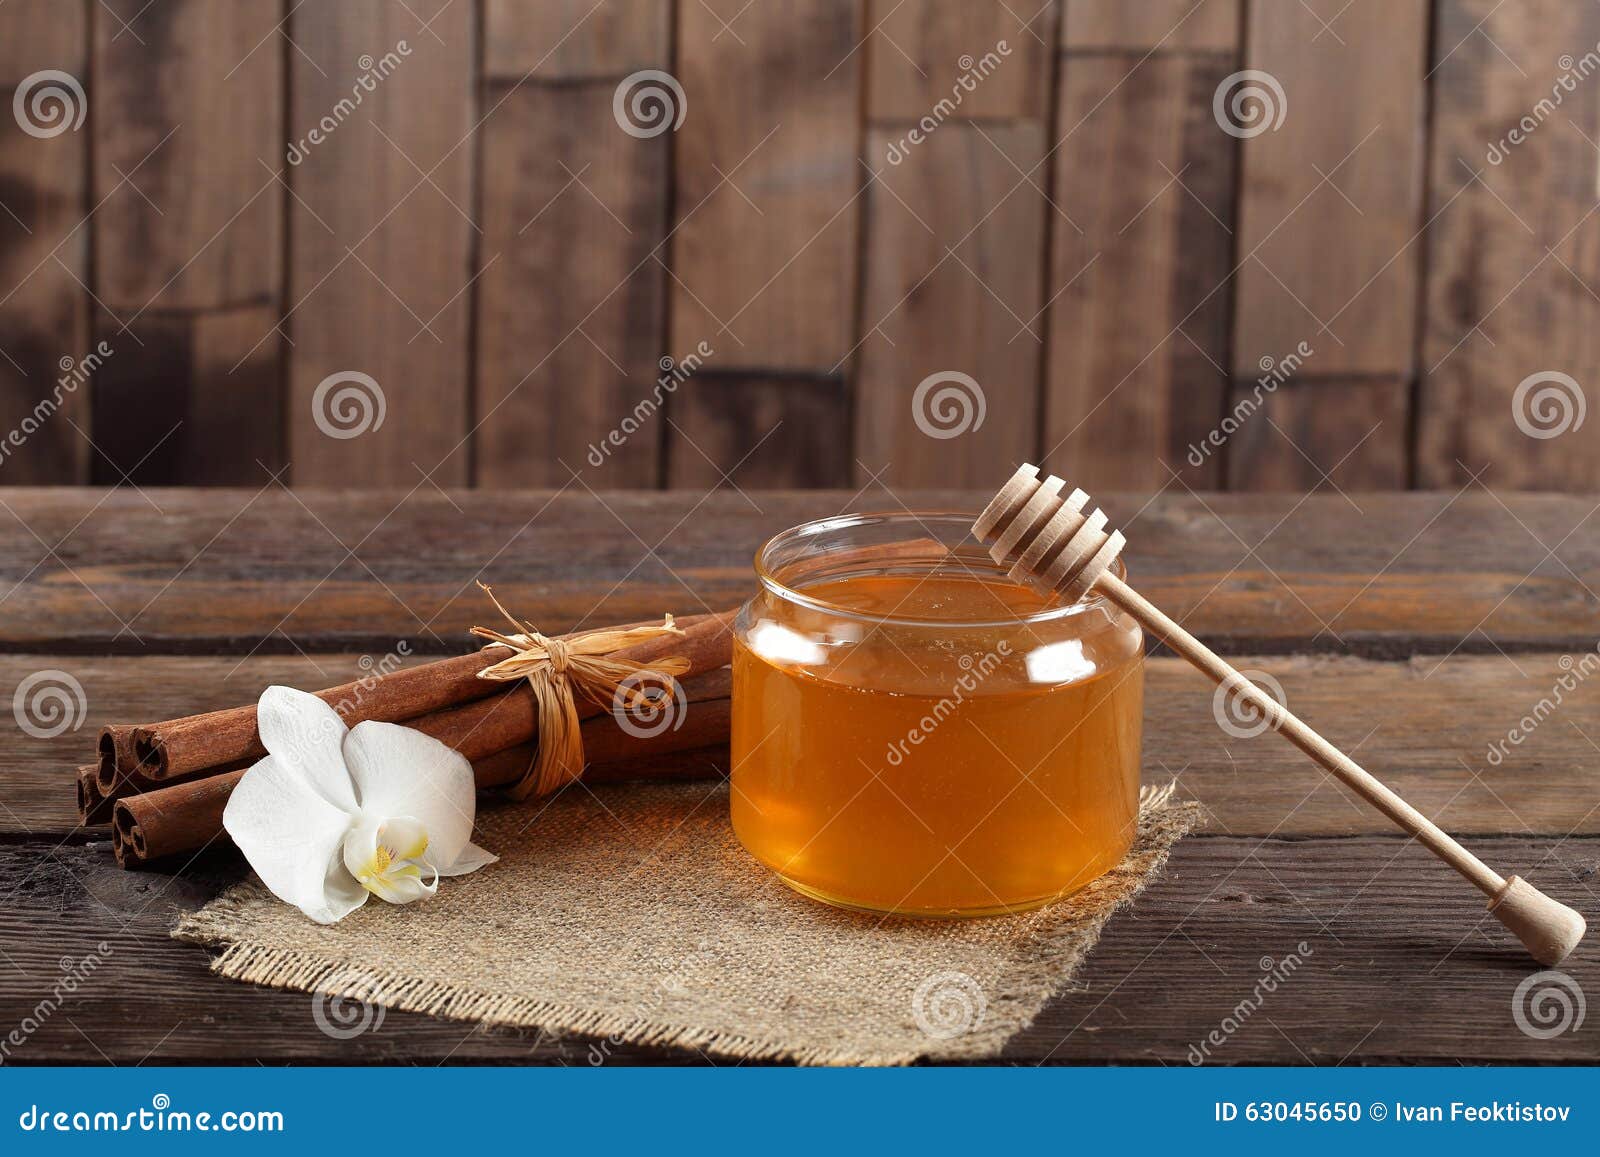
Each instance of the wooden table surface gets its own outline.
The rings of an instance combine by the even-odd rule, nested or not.
[[[244,872],[235,853],[213,851],[173,872],[125,873],[114,867],[105,833],[76,826],[71,768],[87,759],[98,723],[158,718],[250,701],[270,681],[321,687],[359,676],[362,655],[459,653],[485,610],[472,581],[481,575],[548,630],[734,605],[748,594],[750,555],[769,532],[844,508],[974,508],[980,496],[960,493],[447,493],[427,487],[404,493],[0,489],[0,689],[8,695],[35,671],[64,670],[85,689],[78,729],[37,739],[6,718],[0,789],[0,1031],[23,1025],[7,1063],[585,1062],[587,1043],[390,1012],[379,1030],[338,1042],[317,1029],[308,997],[213,978],[204,952],[167,938],[179,913],[203,903]],[[1600,679],[1588,678],[1600,628],[1600,508],[1582,498],[1470,492],[1393,495],[1105,495],[1104,507],[1128,532],[1133,583],[1242,666],[1272,671],[1295,710],[1503,872],[1519,871],[1590,918],[1600,918]],[[1264,967],[1307,945],[1299,970],[1211,1052],[1215,1063],[1600,1062],[1600,1021],[1543,1040],[1519,1030],[1512,1008],[1516,987],[1536,970],[1462,882],[1274,735],[1234,740],[1213,725],[1210,685],[1172,658],[1154,657],[1149,674],[1144,745],[1145,782],[1172,780],[1209,810],[1206,829],[1179,844],[1164,876],[1110,925],[1072,993],[1059,997],[997,1060],[1181,1064],[1251,996]],[[106,944],[107,960],[60,1008],[37,1014],[63,967]],[[1600,996],[1600,941],[1595,934],[1562,969],[1590,996]],[[617,1057],[685,1063],[696,1054],[620,1049]],[[1489,759],[1514,727],[1525,737]]]

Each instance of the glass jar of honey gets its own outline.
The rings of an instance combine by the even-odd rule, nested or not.
[[[952,514],[846,515],[798,526],[769,540],[756,556],[760,588],[736,619],[733,667],[731,816],[736,835],[750,853],[803,894],[842,907],[919,916],[987,916],[1034,907],[1077,890],[1116,864],[1131,844],[1137,823],[1143,668],[1142,632],[1136,621],[1107,600],[1094,596],[1072,603],[1011,581],[970,535],[971,516]]]

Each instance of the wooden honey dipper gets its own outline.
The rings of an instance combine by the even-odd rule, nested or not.
[[[1518,876],[1502,877],[1464,847],[1120,579],[1111,569],[1126,542],[1121,532],[1107,529],[1107,516],[1099,509],[1084,513],[1090,498],[1080,489],[1062,497],[1065,482],[1054,476],[1041,480],[1036,466],[1022,465],[973,524],[976,538],[991,545],[990,554],[997,563],[1013,562],[1008,577],[1044,587],[1078,600],[1093,588],[1124,609],[1164,643],[1234,695],[1258,709],[1276,730],[1432,851],[1489,897],[1487,909],[1512,931],[1537,961],[1555,966],[1577,946],[1587,929],[1583,915],[1547,896]]]

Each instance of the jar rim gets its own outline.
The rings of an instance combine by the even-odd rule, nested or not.
[[[760,585],[777,597],[815,611],[858,620],[935,628],[1003,628],[1052,622],[1106,606],[1109,600],[1104,594],[1092,593],[1072,602],[1023,615],[994,619],[961,618],[932,620],[921,616],[862,611],[811,595],[779,578],[771,561],[774,552],[809,537],[854,526],[893,525],[920,526],[926,532],[929,522],[961,522],[971,538],[970,529],[978,513],[950,510],[927,511],[879,511],[835,515],[798,524],[768,538],[754,555],[754,567]],[[1112,573],[1125,580],[1127,571],[1120,557],[1112,563]],[[1003,577],[1006,571],[993,563],[996,575]]]

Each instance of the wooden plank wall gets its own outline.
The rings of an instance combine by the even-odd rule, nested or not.
[[[0,122],[0,483],[293,484],[366,487],[988,485],[1013,459],[1039,459],[1091,489],[1359,490],[1464,484],[1573,490],[1600,487],[1600,422],[1582,423],[1600,354],[1600,162],[1600,12],[1558,0],[1143,0],[180,0],[10,0],[0,5],[0,94],[44,118],[56,83],[70,124]]]
[[[884,468],[897,484],[985,486],[999,464],[1033,456],[1036,446],[1047,237],[1065,212],[1051,202],[1045,161],[1056,12],[1048,6],[1029,24],[1005,6],[974,6],[934,0],[898,4],[875,0],[865,169],[872,176],[864,200],[871,225],[864,247],[861,343],[856,351],[859,482]],[[937,383],[917,397],[931,375],[964,374],[980,387],[985,405],[981,426],[964,383]],[[960,94],[962,103],[923,141],[911,137],[928,111]],[[920,428],[918,418],[939,432],[972,422],[972,429],[942,445]],[[992,75],[960,85],[986,59],[995,63]],[[948,389],[952,420],[935,407],[944,389]]]
[[[1528,438],[1517,424],[1504,422],[1515,389],[1533,373],[1565,373],[1587,387],[1600,360],[1599,281],[1600,221],[1595,216],[1600,132],[1600,97],[1585,91],[1593,72],[1570,95],[1559,86],[1600,43],[1600,9],[1540,0],[1508,13],[1483,0],[1455,0],[1440,7],[1435,35],[1434,128],[1429,147],[1429,268],[1421,359],[1417,482],[1429,486],[1454,486],[1486,467],[1502,485],[1533,489],[1593,489],[1600,484],[1600,422],[1579,424],[1570,387],[1551,382],[1544,416],[1535,410],[1526,425],[1550,437]],[[1493,164],[1489,150],[1529,116],[1537,126]],[[1542,116],[1541,102],[1553,103],[1553,91],[1566,97],[1552,115]],[[1544,387],[1535,383],[1524,397],[1526,408]]]
[[[303,161],[273,167],[288,170],[289,270],[285,288],[289,457],[295,482],[336,485],[357,477],[378,486],[463,485],[469,480],[469,304],[476,224],[472,148],[477,117],[475,27],[470,7],[447,0],[316,0],[294,8],[284,28],[296,47],[288,50],[289,139],[298,142],[354,92],[362,77],[392,69],[323,144],[308,140]],[[355,438],[326,437],[320,426],[344,386],[358,426],[364,421],[370,388],[349,378],[318,395],[323,383],[355,371],[373,378],[383,395],[383,421]],[[331,425],[343,431],[348,424],[335,408]]]
[[[89,140],[93,205],[90,295],[94,337],[114,351],[92,383],[95,482],[257,484],[282,462],[281,345],[274,327],[284,286],[283,238],[286,225],[282,189],[269,166],[282,153],[284,62],[274,30],[282,11],[257,0],[173,0],[148,7],[142,0],[111,0],[91,7]]]
[[[1218,422],[1227,390],[1229,277],[1234,227],[1235,150],[1210,115],[1211,93],[1238,65],[1239,9],[1235,0],[1172,1],[1135,8],[1112,0],[1068,0],[1062,29],[1055,165],[1057,195],[1077,226],[1056,230],[1051,267],[1050,352],[1044,402],[1047,463],[1060,473],[1069,471],[1093,492],[1117,486],[1152,488],[1169,483],[1173,469],[1196,488],[1216,488],[1222,480],[1218,456],[1204,456],[1197,467],[1187,461],[1187,446],[1202,442]]]
[[[667,445],[668,481],[680,485],[707,484],[732,471],[741,485],[840,485],[849,480],[851,457],[839,443],[849,437],[848,351],[854,338],[863,180],[859,169],[860,109],[867,57],[860,45],[867,17],[864,0],[812,0],[805,4],[746,5],[743,0],[698,0],[678,5],[677,69],[689,101],[689,115],[676,138],[669,356],[681,357],[704,341],[712,353],[684,388],[684,422],[673,419]]]
[[[1294,125],[1243,140],[1237,237],[1232,368],[1236,398],[1258,378],[1267,358],[1275,364],[1304,341],[1311,354],[1263,408],[1270,422],[1250,422],[1228,460],[1230,479],[1239,489],[1313,487],[1329,472],[1340,486],[1374,489],[1403,486],[1406,480],[1408,399],[1415,358],[1422,193],[1428,16],[1423,4],[1357,0],[1345,7],[1259,4],[1250,7],[1245,64],[1281,78],[1290,114],[1305,113]]]
[[[42,97],[50,86],[63,95],[38,116],[41,131],[64,130],[43,138],[28,134],[16,116],[0,118],[0,359],[0,427],[18,431],[43,397],[55,401],[55,388],[64,378],[72,387],[61,395],[62,408],[21,446],[0,445],[7,451],[0,477],[3,483],[82,483],[90,476],[92,450],[86,435],[90,397],[74,370],[89,355],[87,273],[90,237],[82,222],[87,206],[88,138],[66,127],[85,99],[51,81],[33,91]],[[24,82],[47,65],[74,77],[83,75],[88,49],[88,0],[67,4],[52,0],[16,0],[0,8],[0,93],[9,109]]]
[[[601,455],[598,468],[585,461],[589,446],[598,445],[652,389],[664,351],[665,248],[671,135],[638,138],[618,130],[611,99],[620,82],[642,69],[671,70],[670,8],[652,0],[568,0],[491,0],[485,11],[481,130],[483,236],[479,240],[475,404],[476,483],[485,486],[561,486],[580,470],[594,487],[653,487],[660,477],[662,434],[654,427]]]

